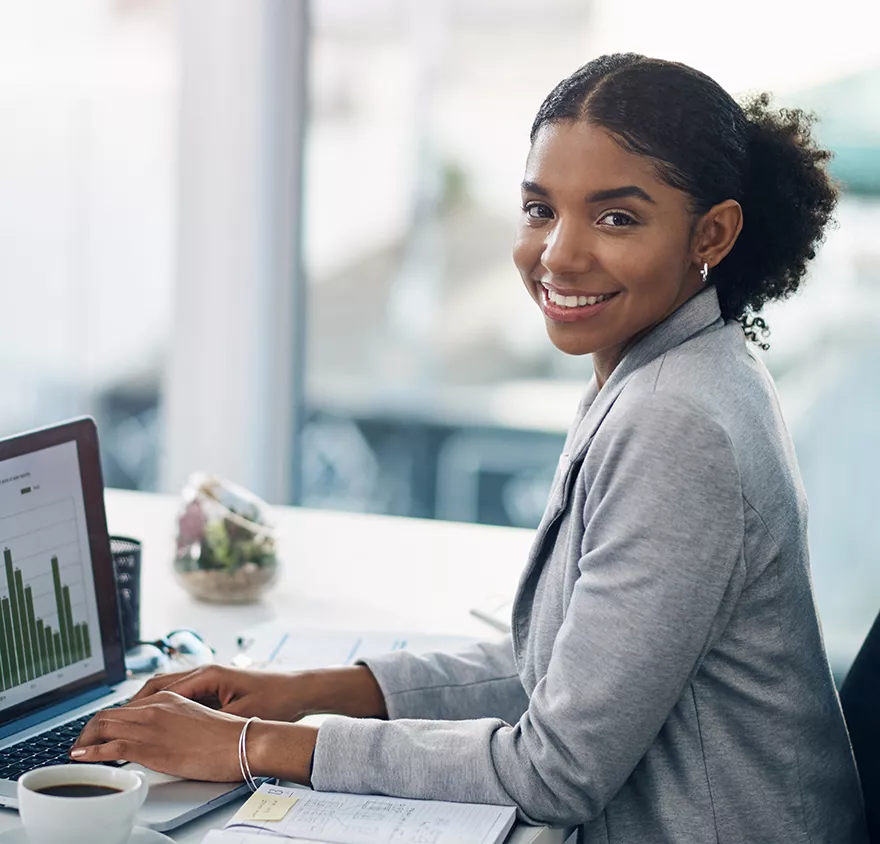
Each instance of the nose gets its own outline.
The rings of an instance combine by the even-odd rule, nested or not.
[[[548,230],[545,239],[541,259],[541,263],[550,275],[557,276],[586,272],[590,269],[592,262],[589,233],[575,221],[558,218]]]

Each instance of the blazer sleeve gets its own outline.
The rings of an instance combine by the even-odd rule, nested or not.
[[[647,751],[696,671],[727,592],[741,588],[742,578],[733,576],[742,562],[744,519],[740,478],[733,447],[724,429],[703,411],[672,396],[654,393],[623,401],[623,395],[600,427],[587,453],[582,473],[587,489],[579,575],[544,676],[531,694],[526,711],[514,724],[495,718],[454,721],[328,719],[319,729],[312,778],[313,788],[467,802],[516,805],[523,820],[565,826],[589,822],[600,814]]]
[[[433,653],[422,655],[401,651],[362,660],[371,670],[382,690],[390,719],[429,719],[460,720],[495,717],[510,723],[516,723],[528,707],[528,698],[515,667],[510,635],[498,641],[478,643],[457,654]]]

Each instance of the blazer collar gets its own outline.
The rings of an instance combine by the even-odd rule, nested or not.
[[[580,459],[585,451],[593,435],[626,384],[642,367],[716,323],[721,323],[720,307],[715,286],[709,286],[692,297],[653,329],[628,350],[602,388],[598,392],[595,375],[591,382],[579,412],[582,416],[566,446],[566,451],[572,461]]]

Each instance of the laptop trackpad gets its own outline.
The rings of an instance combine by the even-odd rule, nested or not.
[[[140,771],[144,773],[150,787],[148,796],[138,815],[137,823],[158,830],[173,828],[217,806],[224,804],[239,794],[243,795],[247,788],[244,783],[216,783],[185,780],[154,772],[136,764],[124,765],[125,770]]]

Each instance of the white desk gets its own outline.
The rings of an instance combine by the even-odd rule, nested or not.
[[[235,633],[246,626],[279,617],[294,625],[341,629],[405,630],[415,632],[491,636],[491,629],[468,614],[469,607],[493,594],[513,594],[533,533],[526,530],[289,508],[276,508],[281,535],[279,543],[282,568],[279,581],[262,603],[242,606],[212,605],[195,601],[177,584],[172,567],[178,500],[173,497],[109,490],[105,496],[110,533],[130,536],[143,542],[141,597],[141,638],[155,638],[181,625],[194,628],[216,649],[218,661],[228,661],[235,653]],[[220,827],[240,805],[234,802],[172,832],[171,837],[182,844],[197,844],[208,829]],[[566,830],[518,827],[510,842],[520,844],[540,839],[540,844],[562,844]],[[18,824],[15,813],[0,810],[0,831]]]

